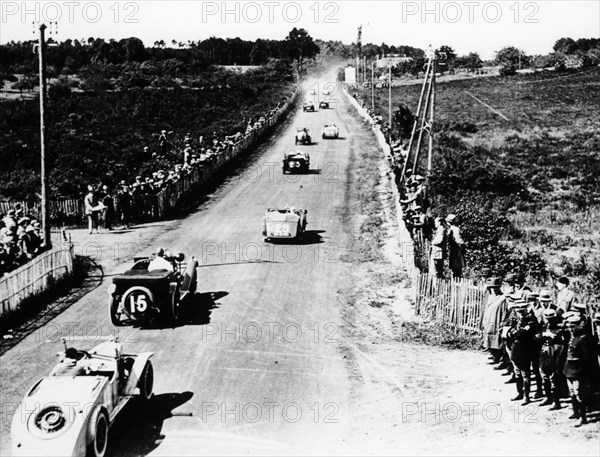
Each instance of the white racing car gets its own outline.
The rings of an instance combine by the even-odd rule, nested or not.
[[[323,129],[322,132],[322,138],[325,139],[335,139],[339,138],[339,128],[334,124],[326,124]]]
[[[144,401],[151,399],[154,379],[150,358],[153,353],[124,354],[120,343],[113,340],[101,343],[88,352],[71,348],[59,353],[61,361],[49,375],[37,381],[28,392],[14,414],[11,431],[12,456],[83,456],[104,457],[108,442],[108,431],[118,414],[137,392]]]

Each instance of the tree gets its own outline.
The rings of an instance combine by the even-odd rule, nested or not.
[[[497,51],[494,61],[496,65],[500,67],[500,74],[504,76],[512,75],[516,74],[517,70],[530,65],[530,57],[526,55],[523,51],[515,47],[509,46]]]
[[[297,62],[298,73],[300,74],[302,70],[302,65],[303,59],[310,59],[316,56],[321,51],[315,43],[313,39],[305,29],[298,29],[294,27],[289,33],[285,40],[289,58]]]
[[[24,90],[31,92],[35,87],[39,85],[37,78],[35,76],[27,75],[29,76],[24,76],[21,80],[15,83],[11,87],[14,89],[19,90],[21,97]]]
[[[474,52],[470,52],[464,59],[464,64],[466,68],[467,68],[469,72],[473,72],[480,68],[482,68],[483,64],[483,63],[478,53]]]
[[[554,43],[553,49],[555,52],[559,52],[565,54],[569,54],[574,53],[577,49],[577,45],[575,41],[571,38],[561,38]]]
[[[265,40],[257,39],[254,45],[251,50],[250,55],[250,65],[261,65],[267,62],[269,55],[269,50]]]

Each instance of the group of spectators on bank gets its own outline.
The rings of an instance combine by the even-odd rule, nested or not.
[[[115,187],[104,184],[89,184],[84,199],[85,214],[88,220],[88,231],[99,233],[101,228],[110,232],[118,223],[123,228],[129,228],[132,221],[142,221],[154,219],[162,216],[158,198],[159,194],[166,189],[176,189],[178,183],[231,149],[254,137],[261,129],[293,95],[293,93],[280,101],[275,108],[264,114],[243,121],[246,126],[244,131],[239,131],[232,135],[220,136],[215,131],[211,135],[195,138],[189,131],[181,141],[173,138],[173,131],[162,130],[158,136],[157,146],[152,153],[149,146],[144,147],[145,154],[151,156],[154,171],[147,175],[138,175],[130,182],[123,180]]]
[[[41,226],[40,222],[24,214],[23,210],[20,206],[15,209],[9,209],[0,221],[0,277],[16,269],[44,251],[43,238],[41,232]]]
[[[492,277],[487,271],[482,273],[489,294],[483,316],[483,348],[490,352],[490,363],[496,365],[495,370],[506,370],[503,374],[510,377],[507,383],[515,383],[517,392],[512,401],[521,401],[526,405],[539,398],[541,406],[550,406],[551,410],[561,410],[563,398],[570,399],[572,413],[568,418],[576,420],[575,426],[579,427],[588,423],[588,413],[594,409],[594,393],[600,393],[600,310],[579,301],[570,289],[570,280],[562,276],[556,283],[557,293],[548,289],[535,291],[527,285],[524,276],[511,273],[504,278]],[[432,219],[429,215],[430,204],[425,178],[412,172],[405,164],[408,154],[402,140],[390,140],[391,135],[386,135],[391,152],[390,163],[399,192],[404,222],[415,246],[415,260],[423,250],[429,255],[429,266],[417,266],[422,270],[434,272],[438,278],[443,278],[446,258],[453,278],[460,278],[466,265],[463,240],[454,214]],[[375,125],[383,131],[388,127],[370,113]],[[535,394],[531,387],[535,379]]]
[[[495,370],[507,370],[502,374],[510,377],[506,383],[515,383],[517,394],[511,401],[522,401],[524,405],[532,402],[533,384],[535,379],[535,390],[534,399],[543,399],[539,406],[550,406],[551,410],[561,410],[563,398],[570,398],[572,413],[568,419],[576,419],[575,426],[580,427],[588,422],[588,413],[594,409],[593,393],[600,393],[600,370],[599,359],[600,349],[598,335],[600,328],[600,312],[577,300],[575,295],[570,289],[570,280],[563,276],[556,282],[557,294],[548,289],[533,291],[526,283],[524,277],[516,274],[508,274],[506,278],[488,277],[485,282],[489,293],[483,319],[484,347],[490,354],[490,363],[495,365]]]

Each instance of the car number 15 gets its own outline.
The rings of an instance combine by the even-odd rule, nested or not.
[[[147,298],[145,294],[141,293],[139,294],[132,294],[129,296],[130,308],[132,313],[144,313],[148,308]]]

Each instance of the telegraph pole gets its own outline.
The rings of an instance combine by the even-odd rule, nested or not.
[[[388,124],[391,131],[392,121],[392,100],[391,96],[392,92],[391,87],[391,61],[389,57],[388,60],[388,98],[389,96],[388,105]]]
[[[372,109],[374,112],[374,65],[375,61],[371,62],[371,93]]]
[[[46,77],[44,55],[44,51],[46,46],[45,37],[46,24],[41,24],[39,28],[38,57],[39,55],[39,83],[40,91],[39,95],[40,109],[40,142],[41,164],[41,207],[42,217],[43,237],[46,248],[51,248],[51,238],[49,210],[48,179],[46,167],[46,157],[45,118],[46,86]]]

